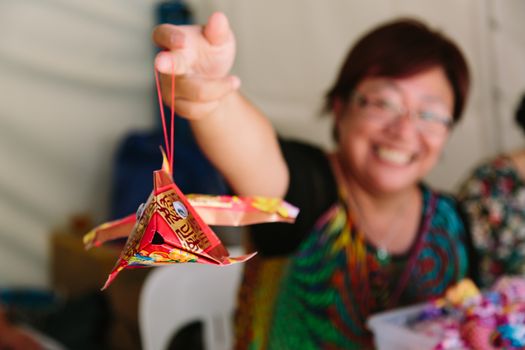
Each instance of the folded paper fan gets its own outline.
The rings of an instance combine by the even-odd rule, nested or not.
[[[99,245],[109,240],[129,236],[118,260],[103,288],[107,288],[122,269],[177,263],[193,262],[218,265],[226,265],[245,261],[257,253],[232,257],[208,224],[237,226],[262,222],[293,222],[298,213],[298,209],[281,200],[261,197],[247,198],[227,196],[189,195],[194,200],[188,200],[172,180],[165,155],[163,168],[154,172],[154,189],[146,202],[139,207],[136,214],[130,215],[122,219],[100,225],[84,236],[84,243],[87,249]],[[203,211],[207,222],[201,218],[198,211]]]

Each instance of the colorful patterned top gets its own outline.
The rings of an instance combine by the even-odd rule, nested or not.
[[[525,275],[525,183],[519,174],[511,159],[507,156],[501,155],[477,167],[472,174],[461,186],[459,197],[463,210],[468,217],[473,244],[478,254],[480,274],[480,283],[484,286],[490,286],[502,273]]]
[[[258,245],[264,251],[245,265],[245,274],[239,297],[239,305],[236,317],[237,349],[360,349],[372,347],[371,335],[366,326],[367,317],[374,313],[386,309],[419,302],[441,296],[445,289],[467,275],[468,260],[464,226],[457,213],[454,201],[448,197],[435,193],[425,186],[421,187],[424,202],[420,227],[415,243],[407,254],[381,258],[374,247],[367,243],[347,214],[348,210],[344,203],[335,199],[332,204],[309,230],[304,233],[297,246],[288,253],[271,254],[270,245]],[[254,236],[255,243],[260,242],[263,232],[273,238],[274,246],[280,245],[280,240],[287,240],[286,236],[276,233],[272,235],[272,228],[268,225],[266,230],[261,229]],[[284,152],[292,170],[293,164]],[[333,184],[336,180],[332,177],[327,180]],[[295,187],[293,175],[290,187]],[[297,233],[291,233],[292,237],[298,237]]]

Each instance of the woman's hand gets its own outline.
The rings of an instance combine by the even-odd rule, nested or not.
[[[239,79],[229,75],[235,57],[235,39],[226,17],[221,13],[213,13],[204,27],[161,25],[154,30],[153,39],[157,45],[169,51],[159,53],[155,60],[156,69],[162,73],[162,91],[164,102],[170,106],[172,73],[175,73],[175,92],[174,109],[177,114],[190,119],[190,125],[196,141],[207,157],[226,179],[234,192],[240,195],[283,196],[287,187],[288,179],[288,171],[280,150],[275,132],[269,120],[249,101],[236,91],[240,84]]]
[[[241,85],[237,77],[229,75],[235,56],[235,39],[227,19],[224,14],[218,12],[211,15],[204,27],[194,25],[188,26],[178,26],[167,24],[163,24],[156,27],[153,33],[153,40],[159,46],[169,51],[160,52],[157,56],[155,62],[155,67],[161,73],[161,83],[164,102],[169,105],[171,101],[171,76],[175,72],[175,111],[180,115],[190,119],[200,119],[214,112],[224,98]]]

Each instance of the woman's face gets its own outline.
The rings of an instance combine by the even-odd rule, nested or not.
[[[358,84],[353,95],[346,104],[335,104],[335,110],[341,160],[348,176],[369,192],[380,194],[390,193],[409,188],[417,184],[431,169],[438,159],[447,138],[451,123],[454,100],[451,86],[441,68],[435,67],[407,78],[397,79],[374,77],[366,78]]]

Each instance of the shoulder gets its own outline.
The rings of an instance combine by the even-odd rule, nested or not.
[[[465,180],[461,183],[459,191],[459,198],[463,200],[471,197],[486,196],[491,194],[499,188],[505,188],[511,186],[518,177],[517,171],[510,158],[506,155],[500,155],[479,164],[471,171]]]
[[[459,207],[457,198],[450,193],[433,189],[425,185],[422,185],[423,192],[426,199],[425,201],[427,210],[433,205],[432,226],[434,227],[438,226],[443,227],[452,232],[465,231],[463,216]]]
[[[429,188],[428,186],[423,186],[423,192],[426,198],[425,203],[425,221],[428,222],[427,226],[429,230],[427,239],[442,244],[448,245],[451,249],[465,251],[469,249],[470,245],[470,240],[468,226],[461,209],[455,196],[450,193]]]
[[[444,211],[453,211],[451,212],[457,211],[457,205],[458,201],[455,195],[449,192],[438,190],[432,188],[426,184],[422,184],[421,187],[424,196],[427,202],[432,198],[435,204],[436,209]]]

